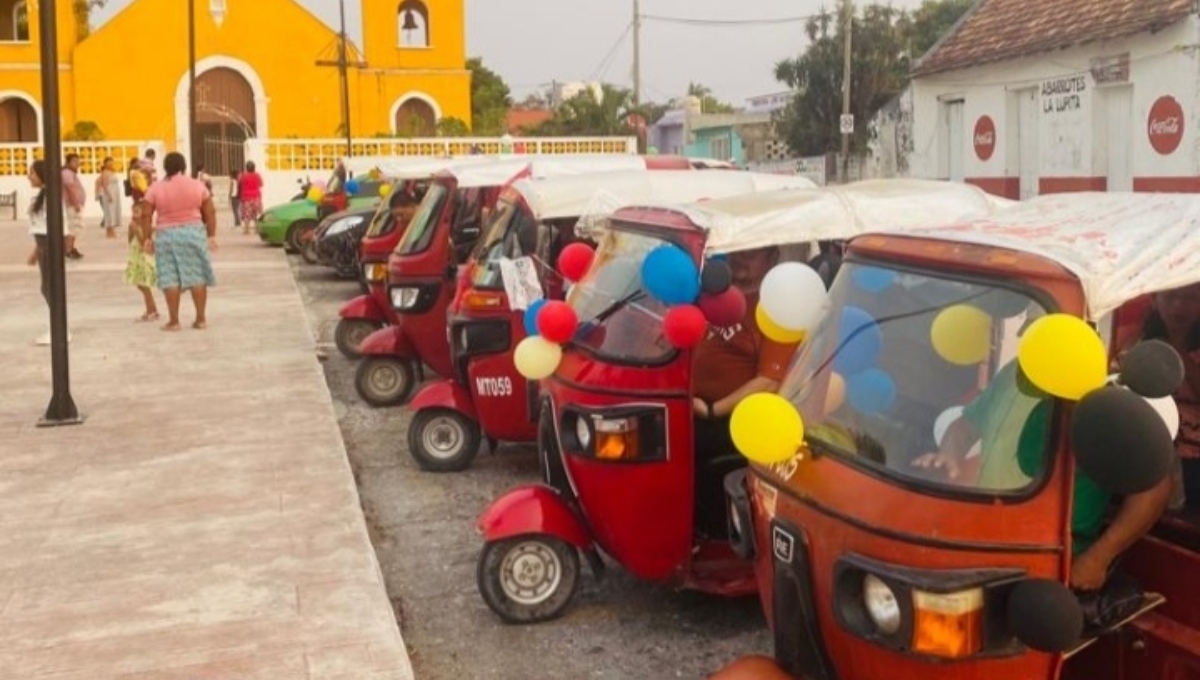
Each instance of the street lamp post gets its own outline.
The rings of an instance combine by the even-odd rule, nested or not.
[[[62,180],[59,72],[56,29],[57,21],[56,2],[40,2],[39,23],[43,125],[44,160],[46,169],[44,208],[46,212],[50,326],[51,332],[52,398],[42,419],[38,421],[38,426],[53,426],[77,424],[83,422],[70,393],[64,248],[63,189]]]
[[[195,0],[188,0],[187,8],[188,16],[189,82],[188,107],[189,164],[194,170],[199,158],[198,149],[199,145],[197,125],[197,96],[196,49]]]

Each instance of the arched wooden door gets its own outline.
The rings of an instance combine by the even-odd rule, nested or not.
[[[244,141],[256,135],[257,124],[254,92],[249,82],[237,71],[223,66],[202,72],[197,79],[196,91],[197,111],[197,133],[200,144],[199,152],[206,171],[213,176],[228,175],[231,170],[240,169],[244,163]]]
[[[435,135],[436,129],[436,113],[430,104],[420,99],[414,98],[409,98],[402,103],[396,113],[395,126],[397,133],[402,136],[423,137],[430,137]]]
[[[27,101],[17,97],[11,97],[0,102],[0,143],[37,143],[39,139],[36,109]]]

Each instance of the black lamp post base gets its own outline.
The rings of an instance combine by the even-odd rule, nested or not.
[[[86,418],[79,413],[70,395],[55,395],[52,399],[45,414],[37,423],[37,427],[56,427],[82,424]]]

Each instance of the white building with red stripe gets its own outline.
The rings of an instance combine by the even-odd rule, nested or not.
[[[980,0],[951,32],[916,64],[910,94],[911,130],[906,147],[907,176],[967,181],[997,195],[1018,199],[1045,193],[1088,190],[1200,192],[1200,118],[1196,117],[1200,88],[1200,21],[1195,0]]]

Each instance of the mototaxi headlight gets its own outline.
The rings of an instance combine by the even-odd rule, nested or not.
[[[592,434],[585,417],[578,417],[575,422],[575,436],[577,441],[582,449],[586,450],[590,448],[592,441]]]
[[[891,588],[884,581],[873,575],[869,574],[863,578],[862,595],[865,609],[870,619],[881,634],[888,635],[893,635],[899,631],[902,621],[901,610],[895,594]]]
[[[342,218],[334,222],[325,233],[326,236],[334,236],[346,232],[362,223],[364,219],[361,215],[355,215]]]
[[[393,307],[401,311],[413,308],[416,304],[419,296],[419,289],[412,287],[398,287],[390,289],[389,293]]]
[[[369,263],[363,265],[363,275],[365,280],[372,283],[386,280],[386,265],[379,263]]]

